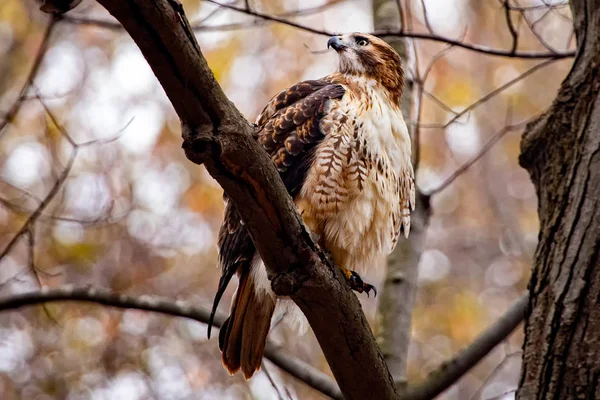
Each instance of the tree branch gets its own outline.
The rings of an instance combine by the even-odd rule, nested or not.
[[[23,235],[28,232],[34,222],[38,219],[50,202],[51,202],[58,192],[67,178],[77,155],[78,148],[76,146],[72,151],[66,165],[58,179],[55,182],[47,195],[40,204],[28,218],[19,230],[13,237],[2,251],[0,254],[0,260],[2,260],[12,249]]]
[[[209,310],[191,305],[182,301],[171,301],[152,296],[141,296],[137,297],[116,293],[105,289],[90,287],[67,287],[50,289],[46,288],[36,291],[13,295],[0,300],[0,311],[13,310],[26,306],[62,301],[73,301],[88,302],[125,309],[135,309],[160,313],[173,316],[187,318],[203,323],[208,323],[210,314]],[[343,399],[342,395],[334,382],[326,375],[269,342],[265,350],[265,357],[274,364],[291,375],[324,394],[334,399]],[[213,322],[215,327],[220,327],[227,317],[218,313],[215,317]]]
[[[216,25],[206,25],[205,23],[218,11],[226,10],[225,6],[216,9],[207,16],[198,21],[190,22],[194,32],[224,31],[244,29],[264,26],[271,21],[261,18],[256,18],[253,20],[245,22],[239,22]],[[113,30],[123,30],[122,25],[116,22],[92,18],[77,16],[65,15],[61,21],[77,25],[91,25]],[[283,18],[287,18],[313,15],[323,11],[343,1],[344,0],[333,0],[321,5],[310,7],[274,14],[275,17]]]
[[[6,125],[14,119],[27,95],[27,92],[36,76],[38,72],[49,45],[49,40],[59,18],[52,16],[45,30],[41,43],[34,60],[33,64],[25,82],[17,98],[9,109],[0,121],[0,137]]]
[[[549,59],[539,63],[502,85],[496,88],[469,105],[459,112],[454,114],[452,118],[443,124],[436,123],[432,124],[421,124],[421,127],[426,128],[446,128],[459,120],[459,118],[467,114],[501,93],[505,90],[526,78],[539,70],[544,68],[558,60],[553,59]]]
[[[464,48],[473,51],[493,56],[500,56],[514,58],[539,59],[540,58],[567,58],[574,57],[575,52],[571,51],[559,53],[549,52],[534,52],[518,51],[515,46],[510,50],[503,50],[486,47],[481,45],[464,43],[464,42],[432,33],[407,32],[402,27],[399,29],[385,30],[377,30],[372,34],[382,37],[398,37],[420,39],[440,42]],[[322,29],[318,29],[302,25],[292,21],[247,9],[233,5],[221,3],[215,0],[204,0],[210,3],[235,11],[267,20],[280,23],[294,28],[303,30],[311,33],[328,36],[333,36],[335,32],[330,32]]]
[[[409,386],[402,394],[402,400],[429,400],[434,398],[452,385],[480,361],[496,346],[512,333],[524,318],[529,299],[529,295],[522,295],[510,308],[507,312],[481,334],[466,348],[450,360],[444,363],[430,374],[424,381],[418,384]]]
[[[431,33],[410,32],[400,27],[400,29],[391,29],[377,30],[371,34],[384,38],[388,37],[407,38],[431,41],[448,44],[468,50],[492,56],[497,56],[511,58],[534,59],[556,59],[571,58],[575,56],[575,51],[553,52],[543,52],[521,51],[516,49],[506,50],[493,48],[482,45],[466,43],[459,39],[455,39]],[[307,32],[324,36],[333,36],[335,32],[315,28],[297,23],[289,20],[283,17],[259,12],[228,4],[224,4],[214,0],[204,0],[224,8],[249,15],[263,20],[282,24]],[[65,17],[65,22],[80,24],[86,24],[95,25],[109,29],[120,29],[121,26],[112,22],[92,19],[88,18],[70,17]],[[209,30],[213,31],[245,28],[255,26],[255,24],[229,24],[221,26],[214,26],[206,27],[194,26],[195,31]]]
[[[181,119],[186,155],[193,162],[202,163],[236,204],[241,205],[238,209],[268,270],[275,293],[290,296],[301,309],[310,323],[343,394],[348,399],[379,398],[392,399],[398,397],[398,393],[357,299],[338,270],[313,242],[270,159],[252,137],[253,129],[222,91],[207,64],[179,2],[175,0],[165,0],[150,2],[139,0],[98,0],[124,27],[142,51]]]
[[[401,238],[394,250],[387,260],[387,267],[379,308],[379,318],[381,327],[378,333],[378,339],[387,364],[396,383],[405,382],[406,378],[408,350],[411,336],[411,319],[417,287],[418,264],[423,250],[426,231],[430,215],[429,200],[417,191],[416,207],[411,216],[411,231],[408,239]],[[399,1],[389,0],[374,0],[373,10],[375,29],[403,28],[399,19],[403,13]],[[415,107],[417,123],[419,120],[419,106],[413,103],[420,103],[421,89],[415,94],[413,79],[419,82],[418,63],[414,62],[416,69],[414,78],[407,78],[401,102],[402,113],[407,119],[411,114],[411,108]],[[402,58],[406,70],[409,65],[409,45],[404,39],[392,38],[389,42]],[[419,150],[419,142],[416,136],[417,130],[412,128],[413,148],[413,160],[416,169]],[[410,15],[406,13],[407,20]]]
[[[426,196],[430,197],[435,195],[442,191],[452,184],[456,179],[464,173],[483,156],[503,137],[509,132],[522,128],[533,119],[531,118],[527,120],[516,124],[508,125],[504,127],[491,136],[481,149],[469,160],[462,165],[437,187],[427,192]]]

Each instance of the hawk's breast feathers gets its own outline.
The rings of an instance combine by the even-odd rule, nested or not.
[[[407,236],[410,228],[410,209],[414,207],[414,178],[410,158],[411,152],[409,135],[398,105],[391,102],[385,90],[374,80],[364,76],[352,77],[337,73],[316,81],[302,82],[275,96],[258,118],[259,141],[269,153],[280,172],[286,186],[294,198],[308,227],[320,237],[323,245],[332,252],[335,262],[345,262],[348,267],[367,262],[375,256],[389,254],[395,244],[402,225]]]

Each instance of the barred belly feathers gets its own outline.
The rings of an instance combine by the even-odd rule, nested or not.
[[[399,105],[403,87],[403,73],[400,57],[389,45],[379,38],[366,34],[354,33],[330,38],[327,45],[338,53],[339,71],[320,79],[301,82],[278,94],[268,103],[258,118],[258,141],[271,156],[305,223],[321,246],[329,251],[335,263],[343,272],[352,288],[360,292],[375,289],[364,282],[354,270],[373,268],[392,251],[402,231],[407,238],[410,228],[410,212],[416,203],[410,139]],[[219,259],[222,275],[213,307],[213,316],[222,295],[233,275],[237,273],[239,284],[232,301],[230,316],[220,330],[219,341],[224,367],[232,374],[241,369],[247,380],[260,368],[266,340],[276,306],[295,309],[291,301],[277,298],[272,291],[265,268],[240,217],[234,204],[226,199],[225,217],[219,233]]]

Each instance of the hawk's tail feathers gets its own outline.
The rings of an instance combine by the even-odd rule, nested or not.
[[[219,347],[222,352],[222,364],[232,376],[241,368],[245,379],[250,379],[254,373],[260,368],[271,320],[275,307],[274,301],[267,292],[261,293],[256,293],[253,277],[246,271],[241,276],[238,288],[234,297],[230,315],[221,328],[219,335]]]

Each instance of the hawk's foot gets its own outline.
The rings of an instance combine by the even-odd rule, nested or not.
[[[369,298],[372,290],[375,298],[377,296],[377,292],[376,288],[372,285],[363,281],[359,274],[354,271],[348,270],[349,274],[347,276],[347,280],[351,288],[356,291],[360,293],[365,292]]]

